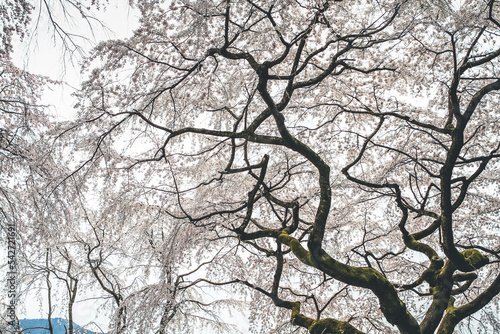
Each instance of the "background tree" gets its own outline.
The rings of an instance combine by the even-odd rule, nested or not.
[[[16,283],[11,285],[8,289],[2,289],[2,329],[8,321],[15,322],[14,310],[7,314],[5,305],[18,301],[20,289],[15,294],[13,289],[19,282],[24,274],[24,268],[21,264],[24,243],[31,227],[27,221],[33,218],[37,211],[36,204],[39,198],[38,187],[36,181],[45,176],[47,171],[44,165],[44,158],[40,151],[40,132],[47,124],[48,120],[41,107],[38,103],[43,86],[48,82],[47,78],[33,75],[15,66],[11,60],[12,44],[13,35],[17,33],[22,37],[28,21],[30,9],[21,3],[1,3],[0,8],[0,18],[2,25],[0,36],[1,43],[0,48],[0,221],[3,249],[1,262],[4,273],[11,273],[6,275],[2,275],[3,287],[7,286],[7,278]],[[27,232],[21,238],[19,232],[23,230]]]
[[[130,39],[102,43],[88,61],[89,78],[80,92],[80,117],[63,136],[75,145],[75,157],[82,157],[76,171],[96,185],[104,184],[117,192],[133,188],[139,206],[128,206],[145,215],[144,224],[156,215],[168,224],[190,223],[191,229],[182,239],[205,240],[198,246],[192,241],[193,251],[179,251],[179,259],[196,267],[209,258],[203,277],[194,282],[241,287],[254,292],[250,321],[253,332],[276,332],[345,333],[380,332],[420,333],[491,332],[499,329],[498,319],[490,305],[496,305],[500,279],[498,275],[498,161],[500,149],[498,115],[499,4],[495,1],[465,1],[453,3],[435,1],[301,1],[247,1],[236,2],[182,1],[177,2],[141,1],[141,26]],[[135,220],[119,219],[110,224],[102,218],[103,227],[117,234],[114,242],[148,237],[133,230]],[[163,332],[164,304],[158,307],[157,328]],[[109,206],[107,217],[121,213]],[[94,194],[91,187],[83,193]]]
[[[47,130],[53,126],[53,120],[47,107],[40,103],[44,89],[57,83],[49,78],[21,69],[23,57],[16,54],[13,62],[14,46],[20,42],[37,44],[37,31],[48,29],[53,39],[54,45],[62,45],[62,51],[72,54],[81,50],[79,36],[71,32],[67,24],[75,13],[84,18],[80,22],[95,25],[98,21],[89,16],[88,8],[81,1],[40,1],[8,0],[0,3],[0,203],[0,224],[2,231],[2,243],[7,248],[7,233],[15,227],[16,266],[15,270],[17,291],[14,298],[19,310],[32,287],[40,288],[43,283],[47,282],[46,288],[51,289],[54,275],[59,273],[46,260],[46,252],[57,251],[58,242],[66,243],[67,230],[74,227],[69,209],[77,194],[72,188],[66,188],[67,170],[52,159],[52,143],[48,142]],[[10,318],[5,316],[5,303],[9,303],[6,289],[2,289],[2,330]],[[69,270],[67,278],[74,292],[70,291],[69,318],[77,289]],[[13,272],[6,263],[7,255],[2,252],[2,269]],[[47,309],[50,317],[52,306],[48,300]],[[27,306],[32,306],[36,303],[31,299]],[[93,2],[91,6],[99,6],[99,2]],[[63,54],[60,59],[68,59]],[[77,217],[77,207],[74,212]]]
[[[79,235],[67,237],[70,243],[75,241],[81,246],[74,250],[75,257],[84,250],[83,266],[87,268],[87,281],[96,301],[102,304],[102,310],[109,313],[109,332],[123,333],[156,331],[160,333],[175,333],[201,328],[209,329],[215,333],[237,332],[235,325],[219,316],[216,311],[241,306],[230,298],[214,300],[202,294],[204,281],[199,279],[204,269],[219,255],[210,253],[210,257],[204,256],[200,258],[195,254],[206,248],[208,242],[200,232],[189,224],[168,219],[161,213],[162,208],[155,204],[155,199],[149,191],[135,187],[136,183],[128,171],[115,173],[104,173],[105,180],[100,179],[100,168],[94,171],[87,171],[84,180],[92,180],[98,184],[108,184],[125,180],[128,185],[123,188],[121,183],[117,188],[111,187],[106,190],[90,181],[83,184],[88,187],[80,207],[90,206],[85,210]],[[81,293],[80,298],[88,298],[87,293]],[[203,259],[201,263],[196,259]],[[112,180],[106,179],[112,176]]]

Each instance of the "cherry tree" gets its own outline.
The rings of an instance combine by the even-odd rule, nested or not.
[[[142,251],[131,246],[149,244],[149,254],[160,258],[165,285],[140,284],[130,289],[125,319],[125,295],[117,292],[131,286],[111,271],[100,286],[117,300],[117,322],[151,321],[152,331],[167,332],[166,319],[173,319],[174,291],[205,285],[208,292],[227,287],[242,296],[248,293],[250,326],[252,332],[366,333],[415,333],[492,332],[500,328],[496,310],[500,290],[498,221],[500,208],[498,174],[500,151],[498,114],[500,5],[494,0],[442,1],[169,1],[154,0],[137,3],[141,15],[140,28],[127,40],[111,40],[100,44],[86,63],[89,79],[78,93],[80,100],[78,119],[59,138],[80,160],[73,175],[89,182],[82,191],[107,204],[90,220],[95,239],[87,243],[88,262],[98,282],[103,276],[102,238],[110,236],[109,249]],[[189,282],[169,278],[173,266],[202,271]],[[121,278],[134,278],[132,262],[122,267]],[[129,311],[140,306],[152,315],[147,320]],[[176,238],[153,238],[155,228]],[[190,302],[206,306],[203,294]],[[143,303],[155,292],[155,303]],[[162,257],[166,250],[175,261]]]

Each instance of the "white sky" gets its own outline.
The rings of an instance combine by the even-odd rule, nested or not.
[[[22,42],[15,46],[13,60],[16,65],[32,73],[46,76],[53,80],[62,81],[62,85],[53,85],[45,91],[41,103],[50,106],[50,111],[56,116],[62,118],[71,117],[74,113],[73,107],[75,100],[71,95],[81,84],[80,67],[83,54],[79,53],[63,53],[64,49],[58,37],[54,35],[53,30],[48,24],[48,17],[43,11],[37,27],[35,27],[39,11],[35,9],[32,21],[32,33]],[[68,33],[76,33],[88,39],[78,38],[74,39],[84,53],[88,53],[98,42],[110,39],[124,38],[131,35],[133,30],[138,24],[138,17],[137,12],[129,7],[127,0],[110,0],[104,9],[99,10],[93,9],[89,12],[97,19],[93,23],[93,32],[89,27],[88,23],[84,21],[78,13],[73,9],[73,17],[64,18],[57,6],[55,10],[55,15],[58,23],[62,25]],[[58,1],[51,1],[54,6],[58,5]],[[97,22],[103,22],[104,27]]]

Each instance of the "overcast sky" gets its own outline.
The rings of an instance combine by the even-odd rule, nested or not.
[[[46,76],[53,80],[63,82],[59,85],[53,85],[44,92],[42,103],[51,106],[50,110],[55,116],[63,118],[70,117],[74,112],[73,107],[75,100],[70,96],[78,87],[82,79],[80,75],[80,68],[82,57],[87,53],[100,41],[111,39],[124,38],[131,35],[138,23],[137,12],[129,7],[127,0],[110,0],[106,7],[100,10],[92,9],[91,13],[95,18],[91,23],[93,30],[91,30],[89,25],[73,8],[74,16],[65,18],[58,7],[54,9],[57,21],[68,33],[77,34],[81,36],[73,38],[83,52],[75,52],[71,54],[65,51],[60,39],[56,36],[48,23],[48,18],[45,12],[35,9],[32,21],[32,34],[19,43],[15,49],[13,59],[16,65],[32,73]]]

